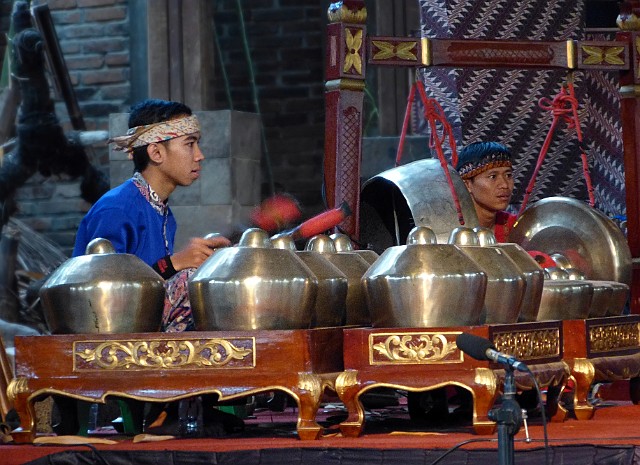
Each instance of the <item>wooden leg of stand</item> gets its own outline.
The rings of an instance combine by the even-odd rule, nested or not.
[[[590,389],[595,377],[595,369],[592,363],[586,359],[575,359],[573,362],[572,375],[575,380],[574,413],[578,420],[588,420],[592,418],[594,414],[594,407],[588,403],[588,396]]]
[[[36,435],[35,426],[35,411],[33,402],[29,401],[29,392],[23,392],[17,394],[14,399],[14,405],[20,419],[20,425],[19,429],[12,431],[11,435],[15,443],[33,443]]]
[[[309,379],[314,378],[312,383],[316,386],[313,389],[305,390],[298,393],[299,399],[299,417],[297,427],[298,436],[302,440],[315,440],[320,438],[322,428],[315,420],[320,403],[321,393],[321,382],[318,376],[306,374]]]
[[[477,368],[476,371],[474,381],[471,388],[474,398],[473,428],[477,435],[490,435],[494,433],[496,429],[496,423],[489,419],[488,415],[489,411],[493,406],[498,396],[497,383],[496,377],[492,370],[484,368]]]
[[[336,383],[336,390],[347,411],[348,416],[346,420],[340,423],[340,429],[344,437],[357,437],[362,433],[364,421],[364,410],[358,398],[361,386],[357,378],[357,372],[352,370],[348,370],[338,376]]]

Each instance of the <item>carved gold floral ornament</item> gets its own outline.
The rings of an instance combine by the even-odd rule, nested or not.
[[[409,42],[401,42],[396,44],[389,42],[375,40],[371,43],[380,50],[374,54],[374,60],[387,60],[393,58],[410,61],[417,61],[417,56],[413,51],[417,46],[417,41]]]
[[[624,65],[624,58],[622,54],[626,48],[618,46],[612,47],[602,47],[583,45],[582,50],[588,56],[583,60],[583,64],[588,65],[598,65],[602,64],[617,65]]]
[[[343,72],[348,73],[353,67],[358,74],[362,74],[362,63],[360,55],[360,50],[362,46],[363,38],[363,31],[360,29],[354,29],[355,35],[350,28],[345,28],[345,38],[346,48]]]
[[[251,347],[242,347],[222,338],[213,338],[206,340],[134,341],[74,342],[74,355],[82,361],[74,360],[74,369],[78,371],[91,370],[165,369],[170,368],[205,368],[209,367],[218,368],[227,366],[234,360],[244,361],[242,368],[255,366],[254,358],[246,359],[255,353],[255,342],[251,337],[243,342]]]
[[[371,355],[372,363],[389,363],[429,363],[448,362],[452,361],[459,362],[461,358],[450,360],[450,356],[458,352],[455,342],[450,342],[445,334],[394,334],[387,336],[383,342],[375,343],[371,345],[373,353]],[[382,357],[382,361],[377,360]]]

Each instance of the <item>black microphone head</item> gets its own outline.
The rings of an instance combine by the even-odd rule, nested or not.
[[[474,359],[484,361],[489,360],[486,353],[488,349],[494,349],[493,345],[491,341],[485,338],[466,333],[462,333],[456,337],[456,344],[460,350]]]

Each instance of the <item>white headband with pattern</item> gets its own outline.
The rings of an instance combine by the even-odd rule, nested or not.
[[[109,143],[116,143],[115,150],[124,151],[131,153],[134,148],[144,146],[153,143],[162,142],[182,136],[192,134],[200,131],[200,125],[196,115],[190,115],[184,117],[136,127],[130,128],[124,136],[120,136],[109,139]]]

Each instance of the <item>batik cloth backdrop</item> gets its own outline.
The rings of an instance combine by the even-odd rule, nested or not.
[[[560,90],[568,75],[566,71],[532,70],[426,68],[420,74],[429,95],[442,105],[454,130],[458,147],[480,140],[496,140],[508,146],[514,155],[515,189],[510,209],[516,213],[519,209],[553,118],[552,113],[539,107],[539,100],[544,97],[551,100]],[[592,35],[584,31],[584,1],[574,0],[420,0],[422,37],[439,38],[497,40],[613,40],[616,33]],[[573,74],[584,142],[587,152],[597,208],[611,217],[625,215],[624,173],[617,72],[579,71]],[[576,133],[568,128],[566,122],[560,122],[538,176],[528,204],[549,196],[563,196],[589,201]],[[429,129],[418,108],[414,122],[414,132],[428,135]]]

